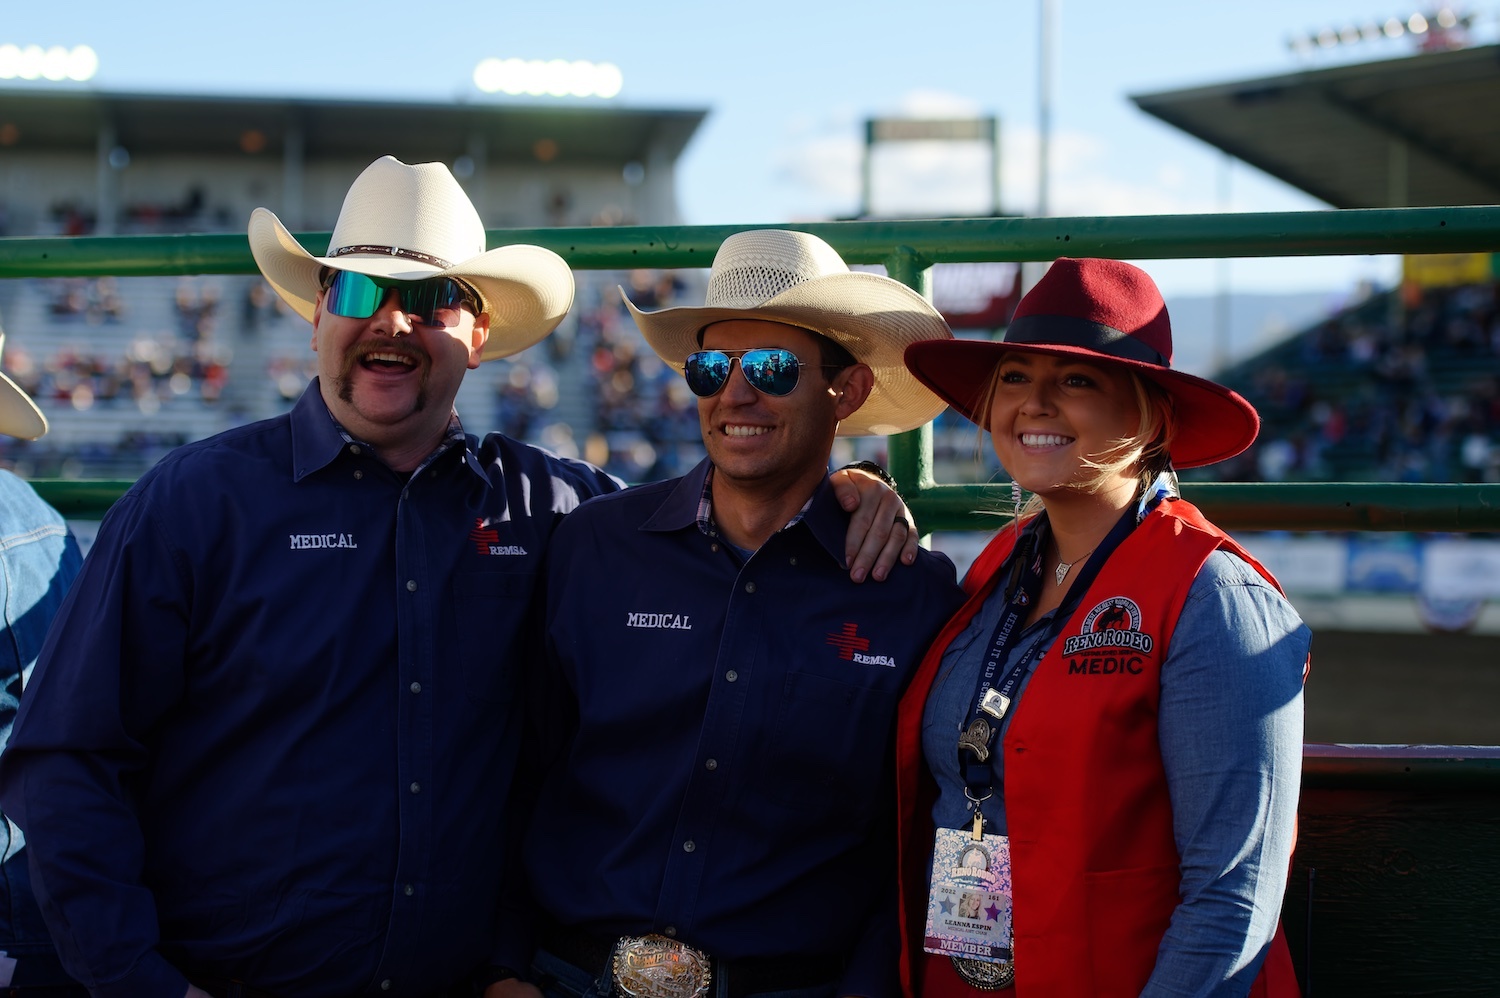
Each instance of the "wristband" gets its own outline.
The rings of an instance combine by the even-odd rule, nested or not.
[[[844,465],[840,470],[846,470],[855,469],[867,472],[877,477],[894,491],[899,491],[896,482],[890,474],[876,462],[868,460],[862,460]]]

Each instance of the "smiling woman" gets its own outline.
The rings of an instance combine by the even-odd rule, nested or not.
[[[1251,555],[1177,496],[1174,468],[1207,464],[1238,454],[1254,440],[1259,419],[1248,403],[1227,388],[1171,369],[1171,323],[1154,282],[1136,267],[1112,261],[1062,259],[1022,301],[1003,342],[953,341],[913,344],[905,360],[918,379],[991,434],[996,455],[1032,504],[984,550],[964,584],[970,600],[942,632],[911,683],[898,720],[903,969],[907,995],[947,998],[1009,988],[1026,995],[1138,995],[1148,992],[1294,994],[1290,958],[1276,926],[1292,845],[1302,734],[1301,686],[1310,636],[1272,577]],[[977,892],[985,897],[983,924],[953,916],[954,905]],[[982,870],[959,869],[954,858],[976,843],[995,859]]]

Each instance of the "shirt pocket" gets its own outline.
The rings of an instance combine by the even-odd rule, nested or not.
[[[881,796],[882,785],[888,774],[887,758],[897,696],[894,691],[860,686],[809,673],[788,674],[766,754],[765,793],[773,802],[797,809],[810,818],[814,815],[860,817],[869,813]]]
[[[517,694],[516,680],[523,663],[510,660],[512,650],[523,649],[525,654],[538,653],[540,628],[537,609],[534,605],[535,573],[508,573],[465,573],[454,578],[453,588],[459,667],[467,696],[477,701],[493,704],[511,702]]]

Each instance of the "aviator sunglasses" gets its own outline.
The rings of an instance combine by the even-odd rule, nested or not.
[[[373,277],[352,271],[336,270],[324,282],[326,306],[333,314],[349,318],[361,319],[373,316],[391,290],[397,293],[401,309],[412,323],[451,329],[461,323],[461,308],[467,307],[476,316],[481,310],[476,294],[460,282],[447,277],[416,281],[396,281]]]
[[[807,364],[801,361],[789,350],[778,348],[758,348],[740,351],[703,350],[690,354],[685,361],[683,374],[689,387],[697,396],[706,398],[717,394],[724,386],[730,374],[734,360],[738,358],[743,375],[750,386],[763,394],[779,397],[789,395],[796,388],[802,367],[839,369],[841,365]]]

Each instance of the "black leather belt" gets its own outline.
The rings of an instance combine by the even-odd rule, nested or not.
[[[279,998],[272,993],[255,988],[240,981],[218,978],[204,978],[193,976],[192,984],[215,998]]]
[[[835,957],[792,957],[752,958],[730,961],[714,958],[711,965],[715,980],[725,982],[728,998],[739,998],[767,992],[803,989],[835,984],[844,970],[844,961]],[[540,932],[540,948],[598,979],[612,976],[609,965],[617,939],[596,936],[560,927],[550,927]]]

